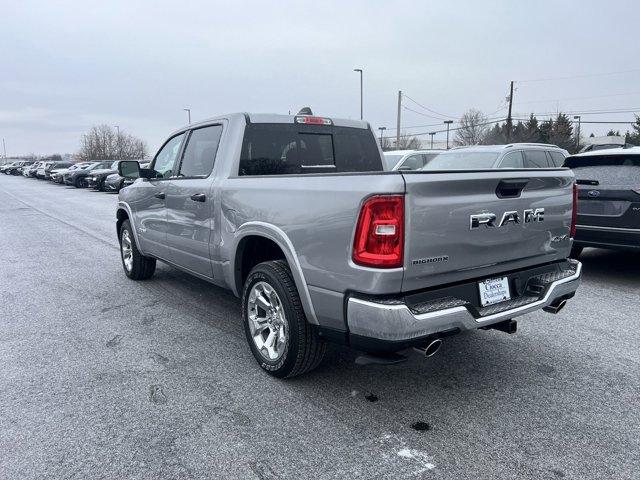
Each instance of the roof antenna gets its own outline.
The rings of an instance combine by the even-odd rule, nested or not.
[[[313,115],[313,114],[310,107],[304,107],[299,110],[298,115]]]

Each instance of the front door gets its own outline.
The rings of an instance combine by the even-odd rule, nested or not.
[[[153,178],[136,180],[136,187],[133,191],[135,195],[132,206],[136,219],[137,231],[141,249],[144,254],[168,260],[167,235],[167,219],[166,196],[171,176],[176,168],[185,133],[182,133],[171,138],[165,143],[156,156],[150,167],[155,173]]]
[[[169,248],[169,261],[181,267],[208,278],[213,278],[213,273],[209,247],[214,227],[213,210],[214,177],[212,173],[223,126],[217,124],[203,127],[192,130],[185,146],[177,173],[172,179],[168,187],[166,200],[167,212],[167,244]]]

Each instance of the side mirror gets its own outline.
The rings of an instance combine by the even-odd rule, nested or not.
[[[131,179],[135,179],[140,177],[140,167],[138,161],[121,161],[118,165],[118,171],[119,175],[125,178]]]

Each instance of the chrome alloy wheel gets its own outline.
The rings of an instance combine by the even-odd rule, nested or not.
[[[285,351],[288,333],[288,325],[281,301],[277,293],[268,283],[261,281],[254,284],[249,294],[247,307],[249,327],[256,348],[264,358],[270,361],[278,360]]]
[[[132,243],[129,231],[125,228],[122,232],[121,241],[121,250],[124,264],[125,268],[128,272],[131,272],[133,266],[133,262]]]

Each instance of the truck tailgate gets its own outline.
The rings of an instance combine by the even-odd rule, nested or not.
[[[569,169],[495,170],[490,171],[420,172],[402,172],[406,185],[405,212],[406,229],[403,285],[401,290],[409,291],[482,277],[566,258],[572,245],[569,236],[572,213],[572,194],[573,174]]]

